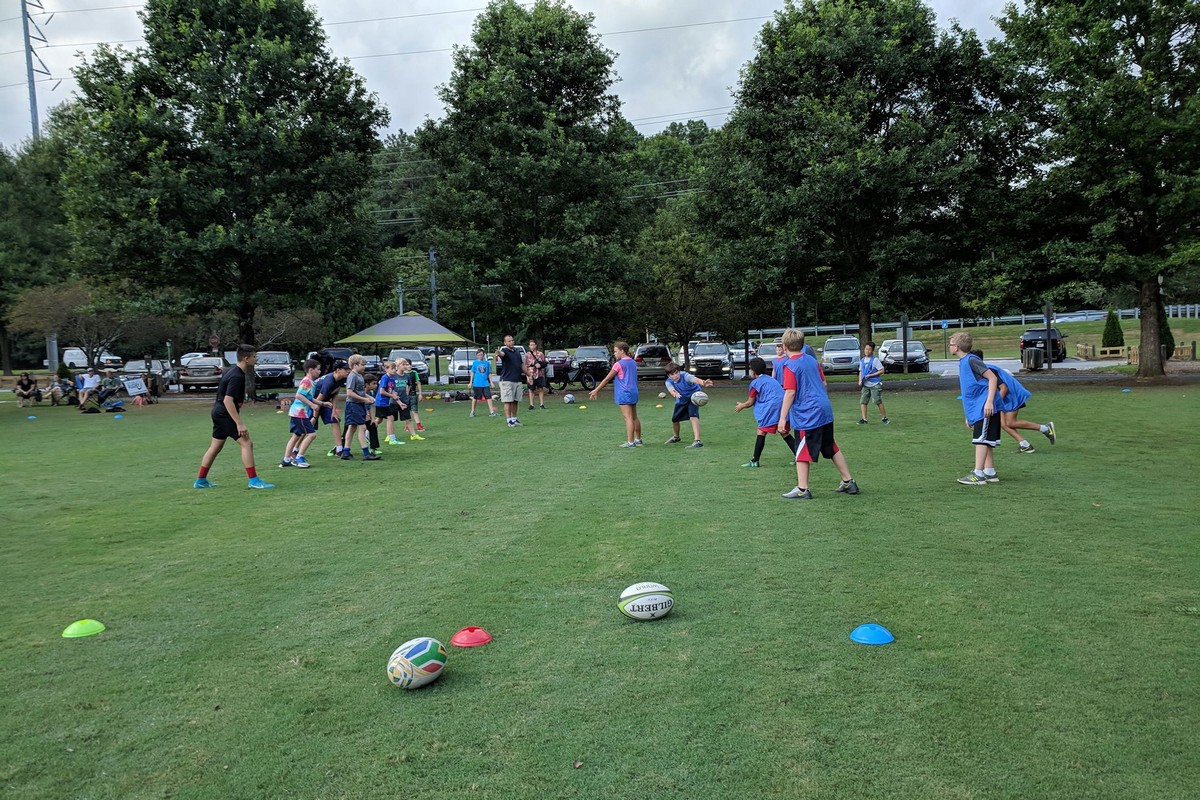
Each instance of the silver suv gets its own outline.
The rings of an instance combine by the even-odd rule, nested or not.
[[[825,373],[856,373],[859,369],[861,358],[861,349],[857,336],[830,336],[818,351],[821,355],[821,364]]]

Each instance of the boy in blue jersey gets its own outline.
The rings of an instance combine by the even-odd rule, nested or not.
[[[767,435],[777,434],[782,406],[783,392],[781,384],[772,377],[766,374],[767,368],[766,361],[756,356],[749,361],[749,373],[751,377],[748,400],[735,405],[735,412],[739,413],[746,408],[753,407],[757,428],[757,436],[752,459],[741,467],[758,468]],[[794,458],[795,452],[795,442],[791,434],[785,434],[783,438]]]
[[[1001,413],[1001,426],[1018,444],[1018,452],[1022,454],[1032,454],[1037,450],[1016,430],[1020,429],[1037,430],[1048,438],[1052,445],[1056,440],[1055,424],[1051,421],[1043,424],[1033,423],[1018,419],[1019,411],[1025,407],[1031,394],[1009,371],[994,364],[987,362],[987,366],[996,372],[1000,382],[998,407]],[[975,349],[972,354],[983,360],[983,351]]]
[[[319,426],[323,424],[331,428],[335,444],[335,447],[328,452],[326,456],[340,456],[342,452],[342,431],[339,418],[336,412],[336,400],[341,388],[345,384],[349,371],[348,362],[342,359],[337,359],[333,364],[330,372],[318,379],[315,385],[316,391],[315,400],[320,403],[329,402],[329,406],[323,406],[315,423]]]
[[[875,403],[881,415],[881,423],[885,425],[890,424],[882,399],[882,393],[884,368],[882,362],[874,355],[875,343],[869,341],[863,347],[863,352],[860,362],[860,371],[858,382],[860,389],[860,419],[857,424],[862,425],[868,424],[867,418],[867,407],[869,403]]]
[[[493,403],[491,387],[491,362],[485,358],[485,352],[483,348],[477,348],[475,352],[475,358],[470,367],[472,394],[470,417],[476,417],[476,405],[479,401],[486,400],[488,405],[489,417],[496,417],[497,413]]]
[[[286,446],[284,456],[279,465],[281,468],[293,466],[303,469],[310,468],[305,456],[308,448],[316,436],[315,417],[324,408],[332,408],[332,403],[328,401],[317,401],[315,383],[320,371],[320,362],[315,359],[308,359],[304,364],[304,375],[289,408],[290,436]]]
[[[972,429],[972,441],[975,451],[975,469],[957,481],[962,485],[979,486],[999,482],[994,465],[994,448],[1000,443],[1001,419],[996,412],[996,400],[999,384],[999,375],[980,359],[971,354],[972,338],[968,332],[960,331],[951,337],[949,343],[950,352],[959,360],[959,377],[963,408],[967,426]]]
[[[396,363],[391,361],[384,361],[384,374],[379,380],[374,402],[375,423],[377,427],[381,420],[386,420],[386,444],[391,445],[401,445],[405,443],[395,436],[395,421],[398,410],[396,404],[398,397],[396,390]]]
[[[797,472],[797,486],[782,496],[787,499],[813,499],[808,486],[810,466],[822,456],[832,461],[843,479],[835,492],[853,495],[859,494],[859,489],[852,477],[844,457],[834,439],[833,426],[833,412],[824,383],[823,374],[816,359],[804,353],[804,333],[796,329],[788,329],[783,333],[782,342],[788,357],[784,365],[783,382],[784,395],[781,407],[779,431],[785,434],[790,428],[796,431],[795,459]]]
[[[675,362],[667,364],[665,385],[667,390],[675,399],[675,403],[672,416],[673,434],[666,444],[680,443],[681,439],[679,435],[681,422],[686,419],[690,421],[694,436],[694,442],[687,447],[691,449],[703,447],[700,432],[699,407],[691,402],[692,396],[701,389],[713,386],[712,380],[701,380],[682,370]]]

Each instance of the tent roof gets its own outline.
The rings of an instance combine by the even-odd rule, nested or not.
[[[399,344],[424,345],[469,344],[470,340],[457,334],[434,321],[415,312],[407,312],[402,315],[394,317],[376,324],[353,335],[338,340],[337,344]]]

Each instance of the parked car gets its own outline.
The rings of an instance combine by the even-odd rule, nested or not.
[[[308,354],[308,358],[312,358],[318,360],[321,365],[321,374],[323,375],[331,371],[334,362],[338,360],[348,360],[350,356],[354,354],[353,349],[348,347],[333,346],[331,347],[326,347]]]
[[[185,392],[190,392],[205,388],[217,388],[222,372],[228,366],[224,358],[217,356],[205,356],[191,360],[187,366],[180,369],[179,376],[179,381]]]
[[[821,364],[825,374],[854,373],[858,371],[861,358],[861,352],[859,340],[856,336],[830,336],[818,351],[821,355]]]
[[[570,369],[571,363],[571,356],[569,352],[565,350],[549,350],[545,354],[548,363],[547,378],[551,377],[560,376]]]
[[[691,372],[698,377],[705,378],[731,378],[733,360],[732,356],[727,345],[719,342],[702,342],[697,345],[691,361]]]
[[[1058,315],[1053,319],[1053,323],[1081,322],[1090,321],[1101,321],[1107,319],[1107,312],[1093,309],[1086,309],[1070,312],[1065,312]]]
[[[119,378],[123,381],[135,378],[141,378],[146,384],[147,388],[152,395],[157,397],[167,390],[168,386],[176,382],[176,374],[172,365],[167,361],[160,359],[150,359],[148,367],[145,359],[129,360],[120,371]]]
[[[208,355],[206,352],[189,352],[180,356],[179,361],[181,365],[186,366],[191,360]]]
[[[397,348],[390,351],[388,357],[388,361],[395,361],[396,359],[403,358],[407,359],[411,362],[421,384],[426,387],[429,383],[430,368],[426,360],[424,353],[418,348]]]
[[[295,388],[295,366],[289,353],[282,351],[264,351],[258,351],[255,367],[254,366],[256,388]]]
[[[675,359],[676,363],[683,365],[690,362],[691,358],[694,357],[697,345],[702,343],[692,339],[685,347],[681,347]]]
[[[1022,335],[1019,346],[1023,358],[1025,350],[1034,347],[1041,348],[1045,354],[1047,347],[1047,339],[1045,327],[1027,329]],[[1052,327],[1049,332],[1052,345],[1053,361],[1062,362],[1066,358],[1065,334],[1060,333],[1057,328]]]
[[[447,370],[448,376],[451,383],[471,383],[471,373],[470,368],[475,356],[473,348],[458,348],[451,355]]]
[[[379,355],[362,355],[365,363],[364,373],[378,377],[384,375],[383,360]]]
[[[578,346],[570,363],[572,369],[582,367],[585,373],[590,375],[598,381],[603,379],[611,369],[614,359],[606,346]]]
[[[928,372],[930,368],[930,362],[928,356],[929,351],[922,342],[910,339],[907,343],[907,351],[904,350],[904,342],[900,339],[884,341],[880,348],[880,360],[884,367],[885,372],[903,372],[907,360],[909,372]]]
[[[666,366],[673,361],[672,353],[666,345],[660,344],[640,344],[635,350],[633,357],[637,365],[638,379],[666,379]]]
[[[81,370],[93,366],[97,369],[113,368],[119,371],[124,365],[123,359],[103,350],[97,357],[95,364],[89,363],[86,353],[82,348],[74,347],[64,349],[61,357],[64,364],[70,369]]]
[[[733,362],[733,366],[738,369],[747,369],[748,358],[754,358],[757,354],[757,349],[753,342],[750,342],[748,348],[749,355],[747,357],[747,342],[744,340],[729,345]]]

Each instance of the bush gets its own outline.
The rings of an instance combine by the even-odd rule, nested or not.
[[[1109,309],[1107,314],[1105,327],[1103,332],[1102,341],[1102,346],[1106,348],[1113,347],[1121,347],[1125,346],[1123,331],[1120,324],[1119,318],[1115,310]]]
[[[73,377],[71,370],[66,365],[66,364],[60,361],[57,370],[57,376],[61,379],[71,380]]]
[[[1175,340],[1168,321],[1164,305],[1160,300],[1158,304],[1158,318],[1159,336],[1164,362],[1169,360],[1173,356],[1176,345]]]

